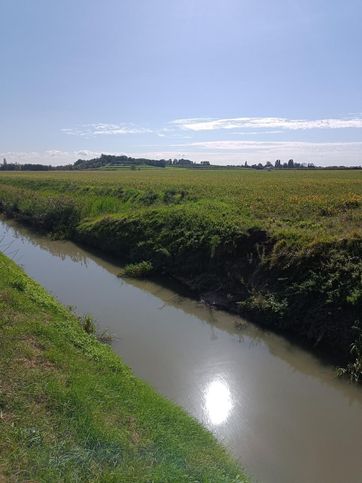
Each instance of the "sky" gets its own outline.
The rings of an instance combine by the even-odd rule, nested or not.
[[[208,160],[216,164],[235,164],[294,159],[299,162],[313,162],[319,165],[362,165],[362,0],[121,0],[0,0],[0,156],[10,162],[36,162],[55,165],[72,163],[79,158],[88,159],[103,153],[150,157],[154,159],[186,157],[195,161]]]

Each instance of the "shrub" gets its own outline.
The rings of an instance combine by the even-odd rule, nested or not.
[[[147,261],[141,261],[143,262],[129,264],[125,266],[121,274],[120,273],[121,277],[122,275],[134,278],[143,278],[149,275],[153,270],[153,266],[151,262]]]

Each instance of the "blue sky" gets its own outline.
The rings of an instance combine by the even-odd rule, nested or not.
[[[206,159],[221,164],[294,159],[323,165],[336,164],[362,165],[362,0],[195,0],[0,0],[0,155],[12,161],[60,164],[95,156],[102,152],[165,158],[185,156],[198,161]]]

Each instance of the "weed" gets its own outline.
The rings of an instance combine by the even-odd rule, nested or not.
[[[153,266],[151,262],[147,261],[143,261],[141,262],[129,264],[125,266],[122,272],[122,276],[125,276],[135,278],[144,278],[148,276],[152,273],[153,269]]]
[[[95,335],[96,333],[96,325],[94,321],[92,316],[90,314],[86,314],[78,317],[81,326],[86,333],[90,335]]]

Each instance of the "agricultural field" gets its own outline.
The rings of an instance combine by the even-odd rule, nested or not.
[[[84,216],[96,216],[104,214],[124,212],[128,208],[178,205],[182,204],[185,208],[197,205],[199,209],[221,211],[228,218],[241,225],[252,222],[274,234],[281,236],[295,236],[305,240],[319,240],[361,236],[362,232],[362,171],[294,171],[216,170],[207,170],[201,171],[176,168],[167,169],[127,170],[79,172],[31,173],[0,173],[0,184],[30,189],[45,194],[62,194],[73,199],[81,208]]]
[[[354,379],[359,379],[361,334],[359,326],[362,309],[362,172],[355,170],[336,171],[330,170],[197,170],[168,168],[164,169],[29,173],[0,173],[0,208],[4,213],[52,234],[72,239],[116,256],[132,266],[133,273],[145,272],[136,268],[140,262],[151,273],[162,273],[182,281],[210,303],[247,316],[266,326],[301,338],[312,346],[324,350],[343,363]]]

